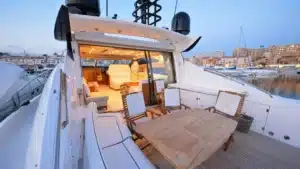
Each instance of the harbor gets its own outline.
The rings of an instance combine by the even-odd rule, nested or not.
[[[300,100],[300,75],[299,73],[300,69],[287,69],[283,70],[273,69],[259,69],[257,70],[241,69],[239,70],[223,71],[219,71],[227,75],[240,79],[256,86],[274,95],[275,95],[292,99],[299,100]]]
[[[300,143],[299,127],[300,111],[300,46],[297,16],[299,3],[267,0],[263,2],[259,0],[245,1],[188,1],[132,0],[132,2],[120,4],[120,1],[80,0],[67,0],[63,2],[56,1],[24,2],[5,2],[5,9],[0,11],[5,35],[0,46],[0,74],[2,80],[0,84],[0,168],[7,169],[213,169],[255,169],[260,168],[269,169],[280,168],[299,169]]]

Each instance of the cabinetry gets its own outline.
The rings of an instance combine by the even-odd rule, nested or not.
[[[193,91],[182,89],[180,89],[180,91],[181,103],[186,105],[192,108],[201,108],[203,109],[212,106],[214,106],[216,101],[217,96],[216,95],[208,94],[200,92]]]

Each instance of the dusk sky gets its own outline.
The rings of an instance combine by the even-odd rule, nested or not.
[[[203,52],[223,51],[228,55],[232,55],[233,49],[239,47],[240,26],[243,26],[244,33],[247,47],[253,48],[257,48],[261,45],[267,46],[272,45],[281,45],[293,43],[300,43],[300,12],[299,8],[300,4],[300,0],[179,0],[177,11],[184,11],[190,14],[191,20],[191,36],[196,35],[204,36],[191,54],[195,54]],[[0,35],[1,39],[0,44],[0,51],[7,51],[22,52],[24,48],[28,53],[46,53],[50,54],[54,52],[60,53],[65,48],[65,44],[54,40],[53,34],[54,24],[60,5],[64,3],[64,0],[20,0],[16,1],[6,0],[1,0],[0,4],[1,8],[0,13]],[[119,19],[133,21],[132,13],[134,8],[134,0],[109,0],[109,15],[118,14]],[[174,13],[175,0],[160,0],[159,2],[163,8],[160,14],[163,18],[158,27],[166,26],[170,27],[172,17]],[[105,17],[105,1],[101,0],[101,7],[102,17]]]

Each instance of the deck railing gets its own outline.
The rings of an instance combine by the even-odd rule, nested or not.
[[[3,103],[0,103],[0,122],[13,112],[19,109],[21,106],[26,105],[28,104],[30,100],[42,93],[44,86],[51,72],[51,70],[49,70],[44,72],[43,72],[35,77],[18,91],[14,94],[7,100]]]
[[[245,85],[247,85],[255,88],[267,94],[272,98],[272,94],[269,92],[265,90],[254,85],[247,82],[234,77],[230,76],[218,71],[211,69],[207,68],[203,68],[205,69],[203,70],[217,75],[225,78],[238,83],[244,86]]]

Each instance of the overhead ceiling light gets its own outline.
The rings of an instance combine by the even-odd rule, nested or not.
[[[94,48],[92,48],[89,52],[90,55],[94,50]]]

